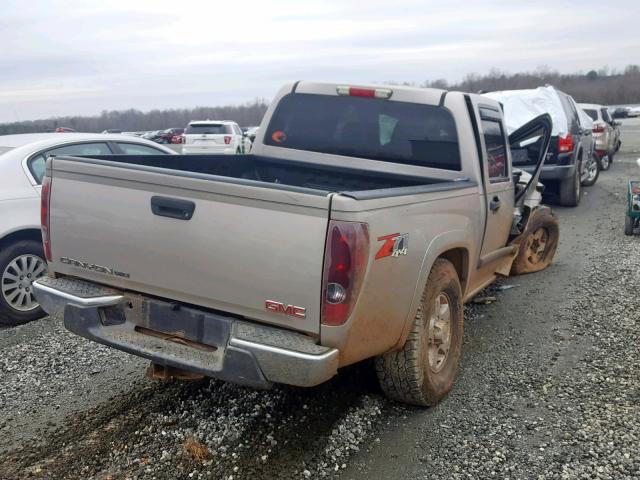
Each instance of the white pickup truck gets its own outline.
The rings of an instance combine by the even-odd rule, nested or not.
[[[49,314],[63,312],[66,329],[92,340],[151,360],[153,376],[178,378],[202,375],[259,387],[280,383],[311,387],[329,379],[342,367],[374,356],[383,391],[392,398],[417,405],[433,405],[451,389],[461,354],[463,334],[463,304],[501,275],[541,270],[551,262],[558,240],[558,223],[548,208],[539,206],[538,175],[549,145],[551,119],[544,114],[507,137],[499,103],[480,96],[443,90],[298,82],[281,88],[264,118],[251,155],[50,157],[42,190],[42,228],[50,275],[33,284],[39,301]],[[527,184],[511,167],[512,152],[537,159],[537,167]]]

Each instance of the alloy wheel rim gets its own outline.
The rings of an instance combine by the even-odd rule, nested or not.
[[[547,230],[542,227],[534,231],[527,240],[526,249],[527,260],[534,265],[544,260],[547,245],[549,236]]]
[[[10,307],[18,311],[25,312],[33,310],[39,306],[33,293],[32,282],[46,274],[46,263],[42,258],[36,255],[26,254],[17,257],[10,262],[4,270],[0,282],[0,289],[4,299]]]
[[[595,160],[590,163],[590,164],[588,172],[588,181],[592,181],[595,177],[597,173],[597,164]]]
[[[607,169],[609,165],[609,158],[608,156],[604,156],[601,161],[602,163],[603,169]]]
[[[437,374],[444,366],[450,350],[451,344],[451,304],[448,296],[442,291],[435,300],[433,310],[429,319],[428,330],[428,361],[430,369]]]

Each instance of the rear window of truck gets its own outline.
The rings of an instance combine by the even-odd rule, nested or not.
[[[185,134],[227,134],[232,133],[230,128],[228,125],[218,124],[192,124],[187,127]]]
[[[359,97],[304,94],[289,94],[282,98],[273,115],[265,136],[264,143],[273,146],[351,157],[356,157],[396,163],[459,171],[461,166],[457,133],[453,117],[447,109],[436,106]]]

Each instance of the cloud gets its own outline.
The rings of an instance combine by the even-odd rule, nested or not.
[[[534,4],[500,0],[488,1],[333,1],[247,0],[231,3],[203,1],[176,2],[164,0],[89,2],[74,0],[33,0],[27,3],[11,0],[4,2],[0,30],[0,40],[5,47],[0,65],[0,121],[49,117],[53,115],[94,114],[103,109],[139,108],[143,109],[238,103],[258,97],[270,98],[284,82],[301,79],[365,82],[393,80],[419,82],[442,77],[454,82],[469,72],[485,72],[494,67],[507,71],[532,70],[542,63],[561,71],[586,70],[606,65],[619,68],[636,60],[640,45],[636,23],[640,9],[637,0],[626,0],[607,5],[591,0],[583,0],[578,8],[569,0],[540,0]]]

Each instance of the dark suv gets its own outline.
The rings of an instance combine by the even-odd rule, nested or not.
[[[548,191],[555,191],[558,195],[560,205],[577,206],[580,200],[582,186],[594,185],[599,173],[599,165],[594,153],[594,143],[591,127],[592,123],[588,116],[580,111],[572,97],[552,87],[547,86],[532,90],[516,90],[486,94],[503,103],[506,120],[515,124],[522,121],[523,112],[530,114],[550,113],[555,123],[553,132],[563,132],[552,136],[545,162],[539,178]],[[535,168],[536,157],[528,155],[526,151],[512,151],[512,159],[514,167],[530,172]],[[559,125],[559,121],[566,121],[567,125]],[[536,145],[531,145],[530,151],[535,150]]]
[[[568,122],[566,129],[568,133],[565,137],[553,136],[540,178],[543,183],[548,184],[556,183],[559,196],[559,204],[569,206],[577,206],[580,200],[581,185],[591,186],[597,178],[599,166],[594,156],[594,142],[591,128],[581,124],[578,108],[572,97],[556,89]]]

